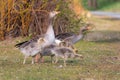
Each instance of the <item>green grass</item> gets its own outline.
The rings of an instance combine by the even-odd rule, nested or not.
[[[63,63],[61,59],[58,64],[51,64],[50,61],[50,57],[45,57],[45,63],[36,64],[32,65],[31,62],[31,58],[28,59],[26,64],[24,65],[22,64],[23,58],[23,56],[18,49],[15,48],[14,45],[18,40],[23,40],[22,38],[18,38],[14,40],[8,40],[1,42],[0,43],[0,80],[119,80],[120,78],[120,73],[119,64],[120,66],[119,59],[120,56],[119,49],[120,51],[119,47],[120,41],[111,43],[107,42],[93,42],[81,41],[75,45],[79,51],[79,54],[81,54],[85,57],[84,58],[79,60],[79,59],[71,61],[73,59],[68,60],[67,65],[67,67],[61,68],[59,68],[59,65],[62,65]]]
[[[75,45],[79,52],[78,53],[83,55],[85,57],[82,59],[76,59],[78,60],[69,59],[67,62],[67,67],[60,68],[60,67],[58,66],[63,65],[63,61],[61,60],[56,64],[51,64],[50,61],[50,57],[45,57],[45,63],[36,64],[32,65],[31,62],[31,58],[27,59],[26,64],[24,65],[22,64],[24,56],[23,56],[19,50],[14,47],[15,44],[19,42],[21,42],[28,39],[29,38],[20,38],[22,37],[14,39],[7,40],[0,42],[0,80],[120,80],[120,41],[116,40],[112,40],[106,41],[107,40],[91,41],[81,41],[76,44]],[[89,22],[94,23],[95,27],[93,30],[94,31],[106,31],[106,33],[110,31],[112,32],[116,31],[119,32],[120,30],[119,23],[120,25],[119,20],[99,19],[94,17],[90,19]],[[113,33],[109,34],[112,35],[113,35]]]
[[[82,0],[82,3],[84,7],[85,8],[89,10],[96,10],[107,11],[120,12],[120,1],[118,0],[119,1],[107,0],[97,0],[98,4],[98,5],[97,9],[92,8],[88,7],[88,3],[86,2],[89,0]]]

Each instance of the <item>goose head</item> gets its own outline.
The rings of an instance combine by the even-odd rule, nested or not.
[[[60,13],[60,11],[51,11],[49,14],[50,18],[52,18],[56,15]]]
[[[84,26],[80,28],[80,32],[82,32],[82,33],[86,31],[90,30],[94,27],[91,26],[93,25],[89,23],[90,24],[87,24]]]

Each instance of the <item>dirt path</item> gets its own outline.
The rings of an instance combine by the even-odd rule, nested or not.
[[[97,13],[94,12],[93,14],[97,14],[95,15],[93,15],[92,18],[91,18],[88,20],[89,22],[94,24],[95,26],[84,38],[85,40],[92,41],[117,41],[115,40],[120,41],[120,14],[114,13],[108,13],[108,15],[106,11],[105,13],[99,12],[101,13],[97,12],[99,13],[95,12]],[[98,16],[96,17],[96,15],[100,15],[98,18]]]
[[[92,16],[93,15],[100,16],[112,17],[110,18],[120,19],[120,13],[108,12],[96,11],[91,11]]]

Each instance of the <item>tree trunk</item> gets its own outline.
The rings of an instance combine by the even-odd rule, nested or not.
[[[93,3],[92,4],[92,0],[88,0],[88,6],[91,7],[92,7]]]
[[[92,8],[96,9],[98,5],[97,4],[97,0],[88,0],[88,5],[91,9]]]
[[[93,8],[96,9],[97,7],[97,0],[93,0]]]

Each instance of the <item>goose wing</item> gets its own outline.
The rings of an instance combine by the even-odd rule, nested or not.
[[[22,42],[15,44],[15,48],[16,46],[17,48],[24,44],[25,44],[29,41],[25,41],[23,42]]]
[[[24,47],[28,45],[33,42],[37,42],[38,39],[44,36],[45,35],[36,35],[38,36],[34,37],[31,39],[27,41],[25,41],[15,44],[15,47],[19,48],[20,47]]]
[[[73,33],[71,32],[69,33],[62,33],[55,36],[57,39],[62,40],[67,39],[65,38],[70,37],[76,34]]]

